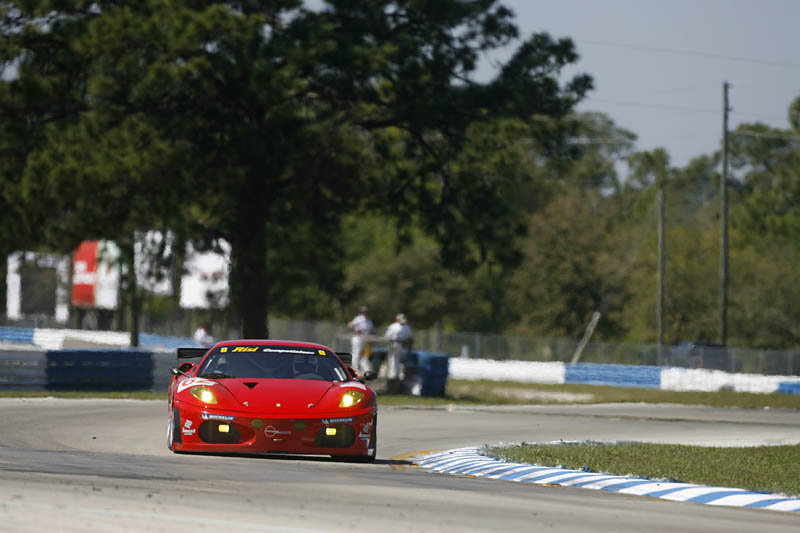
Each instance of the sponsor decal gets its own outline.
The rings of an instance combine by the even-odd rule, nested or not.
[[[226,353],[228,349],[226,348],[228,347],[222,347],[220,350],[221,353]]]
[[[290,435],[292,431],[286,430],[279,430],[272,426],[268,426],[263,429],[265,434],[269,439],[278,435]]]
[[[363,424],[360,432],[358,436],[358,438],[362,439],[363,440],[369,440],[370,438],[370,432],[372,424],[371,420],[370,422]]]
[[[309,355],[314,355],[313,351],[294,350],[286,349],[281,349],[265,348],[261,351],[271,353],[296,354]]]
[[[354,418],[350,417],[346,417],[344,418],[331,418],[321,419],[322,424],[326,424],[347,423],[352,423]]]
[[[204,420],[224,421],[229,422],[233,422],[235,418],[234,416],[217,414],[207,413],[203,412],[200,417]]]
[[[244,405],[248,407],[249,407],[249,403],[248,401],[244,401],[243,404]]]
[[[197,429],[183,429],[182,431],[183,435],[185,435],[189,436],[195,434],[196,430]]]
[[[188,429],[191,428],[191,427],[193,423],[191,420],[186,420],[184,427]]]
[[[231,351],[234,352],[255,352],[259,349],[256,347],[243,347],[239,346],[241,347],[236,347]]]
[[[182,381],[178,384],[177,391],[179,393],[188,388],[196,386],[213,386],[217,383],[203,378],[190,378]]]

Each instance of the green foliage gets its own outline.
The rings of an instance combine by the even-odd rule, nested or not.
[[[519,331],[533,336],[580,337],[594,312],[598,310],[607,315],[599,325],[598,334],[604,337],[613,337],[619,334],[615,312],[626,298],[621,286],[615,280],[614,269],[621,267],[611,258],[619,244],[613,240],[615,223],[613,203],[608,200],[579,191],[565,190],[540,212],[531,217],[530,236],[525,242],[525,266],[517,271],[512,278],[508,299],[520,315]]]
[[[93,235],[116,239],[140,229],[171,228],[187,240],[227,239],[232,244],[233,298],[245,336],[264,337],[270,298],[289,312],[324,317],[328,299],[341,301],[342,266],[338,238],[342,218],[347,212],[376,209],[388,214],[399,228],[417,225],[436,238],[445,262],[468,271],[490,256],[506,266],[518,260],[513,240],[523,231],[511,202],[523,174],[499,169],[514,152],[500,148],[522,135],[537,137],[554,152],[563,144],[563,135],[513,122],[534,115],[561,118],[591,87],[590,77],[581,74],[562,85],[558,79],[561,69],[578,59],[571,41],[541,34],[526,38],[493,80],[480,84],[471,78],[482,52],[509,45],[518,35],[510,10],[485,0],[420,2],[329,0],[321,11],[306,11],[298,0],[251,3],[146,0],[135,2],[36,1],[0,3],[4,41],[0,65],[16,64],[18,74],[0,84],[0,120],[10,128],[1,140],[9,149],[11,191],[24,201],[22,242],[44,242],[64,250]]]
[[[578,59],[572,42],[543,33],[520,38],[510,10],[491,0],[375,1],[330,0],[310,11],[298,0],[255,2],[139,1],[0,1],[0,250],[43,248],[69,253],[82,238],[116,239],[129,261],[134,233],[157,229],[203,248],[222,238],[232,243],[232,316],[245,336],[264,336],[268,310],[292,318],[346,320],[359,305],[368,304],[376,322],[388,322],[397,311],[405,311],[416,326],[579,338],[594,310],[602,313],[596,339],[650,341],[656,337],[655,310],[656,221],[653,206],[657,187],[664,187],[666,202],[665,342],[717,338],[720,154],[701,155],[682,170],[670,167],[667,151],[634,152],[635,135],[599,113],[573,113],[574,106],[592,86],[586,74],[561,81],[562,71]],[[745,123],[731,133],[730,218],[731,222],[730,309],[731,344],[777,348],[800,347],[795,309],[800,247],[799,97],[788,110],[792,131]],[[520,43],[490,81],[473,79],[482,53]],[[135,286],[126,301],[138,306]],[[622,162],[628,162],[629,174],[621,177]]]

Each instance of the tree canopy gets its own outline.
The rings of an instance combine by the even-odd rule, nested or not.
[[[25,199],[24,230],[16,238],[68,249],[80,239],[96,236],[119,238],[137,228],[176,227],[189,239],[225,238],[232,244],[233,284],[244,336],[266,337],[267,296],[275,284],[291,277],[296,266],[323,261],[341,251],[336,239],[344,213],[373,209],[388,213],[400,228],[415,222],[437,239],[447,263],[473,269],[489,253],[502,262],[514,260],[512,240],[521,230],[512,213],[499,207],[518,185],[518,175],[487,174],[488,169],[473,162],[482,150],[472,131],[506,127],[502,121],[566,115],[592,85],[586,74],[561,83],[560,70],[577,59],[572,41],[538,34],[525,39],[489,82],[473,79],[481,53],[511,44],[519,37],[512,12],[494,0],[376,1],[329,0],[319,11],[308,10],[300,1],[229,2],[144,0],[140,2],[38,1],[0,3],[3,43],[0,54],[4,71],[17,70],[3,80],[0,101],[4,126],[3,155],[9,194]],[[514,136],[537,137],[554,152],[562,140],[534,124],[517,127]],[[335,271],[322,277],[336,282]]]
[[[720,154],[701,154],[684,168],[672,167],[666,150],[636,151],[636,136],[601,114],[574,110],[593,85],[589,75],[562,76],[578,58],[573,42],[543,33],[521,37],[510,10],[496,0],[329,0],[312,9],[299,0],[217,2],[194,0],[30,0],[0,2],[0,250],[40,248],[68,252],[82,239],[113,239],[131,254],[135,233],[156,229],[202,248],[226,239],[232,247],[232,308],[242,336],[267,337],[267,311],[286,317],[342,319],[366,303],[381,322],[403,309],[416,325],[577,338],[595,310],[603,313],[595,337],[649,343],[656,339],[656,189],[663,187],[666,200],[665,343],[716,339]],[[731,344],[765,347],[800,347],[794,303],[800,262],[800,97],[788,110],[790,130],[744,123],[730,134]],[[511,50],[490,77],[477,77],[484,54]]]

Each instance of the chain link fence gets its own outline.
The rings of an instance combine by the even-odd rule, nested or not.
[[[644,365],[718,369],[729,372],[771,375],[800,375],[800,350],[770,350],[698,345],[685,343],[675,346],[660,346],[652,344],[589,342],[581,353],[580,362],[610,364]],[[479,359],[571,362],[579,343],[579,339],[532,337],[463,332],[447,332],[437,329],[414,330],[413,349],[444,353],[454,357],[463,357]],[[304,321],[269,318],[270,337],[275,339],[308,341],[321,343],[340,351],[350,351],[350,333],[344,324],[324,321]],[[196,321],[189,315],[182,316],[179,322],[168,324],[142,317],[141,332],[190,338]],[[43,328],[64,328],[64,325],[44,317],[21,321],[2,321],[4,325]],[[212,332],[217,339],[235,338],[239,335],[235,328],[217,323]],[[375,327],[376,344],[383,343],[381,336],[387,325]]]
[[[580,361],[591,363],[666,366],[716,369],[729,372],[771,375],[800,375],[800,351],[784,350],[766,350],[698,345],[691,343],[662,347],[652,344],[589,342],[582,351]],[[571,362],[579,343],[578,339],[528,337],[519,335],[502,335],[461,332],[446,332],[435,329],[414,330],[413,349],[446,353],[454,357],[461,357],[500,360],[549,361]],[[270,319],[270,333],[273,338],[315,341],[328,345],[339,351],[350,351],[350,334],[344,325],[327,322],[306,322],[277,319]],[[376,327],[378,336],[385,330]]]

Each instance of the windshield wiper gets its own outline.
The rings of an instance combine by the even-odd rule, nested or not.
[[[206,378],[216,379],[229,378],[234,377],[230,375],[223,372],[216,371],[214,372],[206,373],[199,376],[199,377]]]

